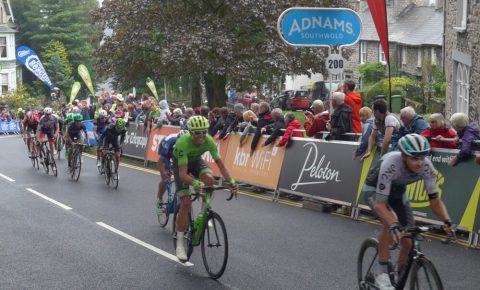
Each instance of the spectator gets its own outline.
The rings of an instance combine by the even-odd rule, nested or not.
[[[156,118],[156,123],[161,125],[169,123],[168,116],[172,115],[171,114],[168,103],[166,100],[161,100],[159,103],[159,112],[157,120]]]
[[[478,127],[476,123],[472,122],[469,123],[468,116],[463,113],[456,113],[451,116],[450,121],[452,125],[453,129],[457,131],[458,136],[462,141],[459,147],[460,152],[447,163],[451,166],[455,166],[461,161],[467,160],[470,156],[472,154],[472,150],[476,150],[480,149],[478,145],[473,142],[480,139],[480,132]]]
[[[306,110],[305,116],[306,122],[304,123],[304,127],[306,131],[306,135],[310,137],[318,138],[319,139],[323,139],[323,132],[326,131],[326,123],[330,120],[330,116],[329,112],[325,110],[323,102],[320,100],[315,100],[312,105],[313,114]]]
[[[454,129],[447,128],[445,124],[445,120],[443,115],[439,113],[433,113],[429,118],[430,128],[427,129],[421,132],[420,136],[421,135],[428,139],[431,147],[434,148],[446,148],[455,149],[459,147],[456,141],[453,140],[457,138],[457,134]]]
[[[258,103],[251,103],[250,106],[250,110],[254,112],[257,116],[260,112],[260,104]]]
[[[353,154],[352,160],[356,159],[360,156],[365,153],[365,152],[368,147],[368,141],[370,136],[373,129],[373,124],[375,119],[374,119],[372,110],[368,107],[362,107],[359,111],[359,115],[360,119],[363,124],[363,130],[359,145],[356,150]],[[376,143],[377,145],[381,146],[381,142],[378,141],[380,134],[377,134],[377,138]]]
[[[214,124],[209,129],[209,133],[211,136],[215,136],[218,132],[222,132],[227,124],[228,113],[229,114],[227,107],[224,107],[220,108],[214,108],[209,114],[210,118],[216,120],[212,123]]]
[[[227,116],[225,125],[222,131],[219,136],[219,139],[223,139],[228,136],[231,132],[236,132],[238,129],[238,125],[244,121],[243,118],[243,114],[244,108],[243,104],[237,102],[234,106],[234,113],[230,114]]]
[[[301,131],[302,127],[301,123],[297,120],[296,119],[294,113],[289,113],[285,115],[285,121],[286,129],[284,134],[282,138],[278,144],[275,146],[280,147],[285,146],[289,142],[291,137],[304,137],[304,133]]]
[[[208,134],[212,136],[215,136],[218,131],[219,130],[214,131],[217,124],[219,120],[219,116],[220,108],[216,107],[212,109],[208,114],[209,125]],[[180,111],[181,113],[181,108]]]
[[[262,134],[261,128],[273,123],[269,104],[266,102],[261,102],[260,105],[258,117],[257,126],[251,145],[251,151],[250,155],[252,156],[256,148]]]
[[[355,82],[352,80],[347,80],[344,84],[345,99],[345,103],[352,108],[352,131],[355,133],[362,133],[362,125],[360,119],[359,113],[362,106],[362,99],[359,93],[354,92],[355,86]]]
[[[279,108],[274,108],[271,113],[273,122],[273,123],[266,126],[261,129],[263,135],[264,134],[270,135],[267,139],[262,146],[263,147],[267,146],[274,142],[283,132],[282,130],[286,128],[285,125],[284,117],[281,109]]]
[[[175,110],[174,108],[172,115],[168,115],[167,118],[170,123],[170,125],[175,126],[181,126],[181,121],[183,118],[182,111],[180,108],[176,108]]]
[[[362,160],[363,160],[370,156],[373,147],[377,142],[377,137],[378,135],[382,136],[383,141],[382,144],[380,154],[382,156],[389,151],[389,148],[393,134],[394,134],[398,131],[400,127],[400,123],[398,119],[387,111],[387,105],[386,101],[382,99],[379,99],[373,102],[373,112],[375,120],[372,126],[372,131],[369,137],[368,144],[367,152],[363,155]]]
[[[400,109],[400,114],[401,126],[399,130],[393,136],[391,142],[392,150],[397,150],[398,140],[405,135],[414,133],[419,134],[426,129],[430,127],[429,126],[422,116],[418,115],[415,111],[413,107],[410,106]]]
[[[243,129],[242,136],[241,134],[240,141],[240,146],[242,146],[246,140],[246,138],[250,133],[254,133],[258,121],[258,117],[257,116],[253,111],[249,110],[243,113],[243,120],[245,121],[240,124],[239,125],[240,129]]]
[[[208,118],[208,114],[210,110],[208,106],[204,105],[203,104],[200,108],[200,115],[206,118]]]
[[[334,111],[331,117],[331,121],[327,122],[326,127],[329,132],[331,133],[327,136],[327,140],[342,140],[347,141],[352,140],[352,138],[343,134],[347,133],[352,132],[352,108],[344,103],[345,99],[345,94],[341,92],[333,92],[331,99],[331,103]]]

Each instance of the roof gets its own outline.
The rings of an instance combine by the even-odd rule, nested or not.
[[[400,17],[392,19],[392,17],[389,18],[388,28],[389,30],[389,41],[411,46],[430,45],[434,45],[443,46],[443,38],[442,38],[444,23],[444,15],[442,9],[435,9],[435,7],[413,7],[405,13],[403,13]],[[363,27],[360,40],[373,41],[379,41],[378,35],[369,9],[367,9],[359,13],[363,23]]]
[[[7,33],[14,33],[18,32],[18,31],[6,25],[0,25],[0,32]]]

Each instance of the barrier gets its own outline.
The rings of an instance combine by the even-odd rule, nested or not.
[[[158,160],[158,148],[162,139],[171,134],[178,133],[180,132],[180,127],[163,125],[161,128],[152,128],[149,135],[148,142],[146,158],[146,161],[150,161],[157,162]]]
[[[97,143],[95,138],[94,135],[94,125],[92,120],[87,120],[89,121],[85,121],[81,122],[85,125],[87,132],[88,138],[85,138],[84,140],[84,144],[87,145],[96,146]]]
[[[123,150],[123,154],[127,156],[136,157],[144,160],[147,154],[148,136],[147,132],[144,132],[144,126],[140,125],[130,124],[128,128],[127,127],[127,132],[125,138],[125,144]]]
[[[9,121],[0,121],[0,132],[1,134],[10,133],[16,133],[20,132],[20,129],[16,120],[11,120]]]
[[[228,146],[225,158],[225,165],[236,180],[261,187],[272,189],[276,189],[277,187],[284,158],[285,152],[285,147],[275,147],[271,145],[266,147],[261,147],[260,144],[263,144],[266,139],[265,135],[262,137],[257,148],[252,156],[250,156],[250,148],[253,136],[249,135],[246,142],[240,147],[240,134],[231,134],[228,138]]]
[[[359,183],[362,167],[361,163],[352,161],[352,154],[356,147],[356,143],[348,142],[328,142],[316,139],[292,138],[292,142],[286,151],[279,183],[279,190],[289,193],[351,206]]]

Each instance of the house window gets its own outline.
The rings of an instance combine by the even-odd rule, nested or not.
[[[469,79],[470,67],[462,63],[456,62],[454,74],[455,91],[456,93],[454,96],[454,104],[456,105],[455,109],[457,113],[458,112],[464,113],[468,115],[469,105]]]
[[[466,30],[467,18],[467,8],[468,0],[457,0],[457,10],[456,21],[456,25],[455,29],[460,32],[464,31]]]
[[[7,44],[6,37],[0,37],[0,58],[6,58],[7,56]]]
[[[367,59],[367,42],[363,41],[361,41],[360,44],[360,63],[362,64],[366,63]]]
[[[401,52],[401,60],[402,66],[405,66],[407,63],[407,47],[405,46],[403,46]]]
[[[436,52],[434,47],[432,47],[431,50],[431,64],[436,65],[437,63],[436,56]]]
[[[417,59],[417,67],[421,67],[422,63],[422,51],[421,47],[418,48]]]
[[[386,63],[385,54],[381,45],[381,43],[379,43],[379,62],[386,64],[384,63]]]
[[[1,94],[4,95],[8,92],[8,74],[0,74],[0,80]]]

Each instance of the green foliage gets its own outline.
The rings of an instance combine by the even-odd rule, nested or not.
[[[22,107],[23,108],[27,106],[32,107],[37,107],[40,103],[38,99],[32,97],[28,94],[27,89],[26,87],[20,84],[19,84],[16,89],[17,90],[8,92],[1,100],[11,108],[18,108]]]
[[[426,94],[435,98],[444,100],[446,96],[446,81],[445,76],[441,69],[434,65],[429,61],[425,61],[422,66],[422,85]]]
[[[385,77],[385,65],[379,62],[375,62],[377,63],[369,63],[363,64],[359,66],[359,71],[365,84],[368,85],[377,82]]]
[[[379,95],[383,95],[387,97],[390,95],[389,88],[389,79],[383,79],[370,86],[364,88],[361,92],[363,100],[366,104],[372,104],[374,97]],[[407,78],[395,77],[391,79],[392,95],[401,95],[405,96],[408,90],[409,86],[414,85],[414,80]]]
[[[42,47],[43,51],[40,53],[42,58],[44,62],[49,62],[51,58],[55,55],[59,56],[66,70],[66,75],[71,76],[72,74],[72,66],[69,61],[68,58],[68,54],[66,50],[64,45],[61,42],[52,40]]]
[[[72,76],[68,74],[68,71],[63,61],[58,53],[54,53],[46,63],[45,61],[45,68],[51,80],[56,86],[60,88],[60,90],[65,92],[70,89],[73,84],[74,80]]]

